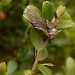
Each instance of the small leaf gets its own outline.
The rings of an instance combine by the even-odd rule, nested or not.
[[[38,69],[42,72],[43,75],[52,75],[52,74],[51,70],[47,67],[43,65],[38,65]]]
[[[31,70],[24,70],[24,75],[29,75],[31,72]]]
[[[53,10],[51,3],[48,1],[44,1],[42,7],[42,13],[43,17],[49,20],[50,21],[53,17],[53,13],[54,15]]]
[[[69,13],[65,11],[65,12],[62,16],[57,19],[58,23],[59,22],[62,20],[72,20],[72,19]]]
[[[56,28],[59,29],[64,29],[69,27],[74,26],[74,22],[71,20],[63,20],[59,22]]]
[[[57,9],[56,11],[57,15],[57,17],[59,17],[63,15],[65,11],[65,7],[62,5],[60,5]]]
[[[53,64],[49,63],[45,63],[41,65],[50,66],[55,66]]]
[[[33,28],[32,29],[30,33],[30,37],[33,44],[37,51],[38,50],[42,50],[46,47],[47,43],[47,41],[45,42],[44,43],[43,38],[41,34],[43,33],[37,29]]]
[[[6,71],[6,66],[5,62],[1,62],[3,63],[0,63],[0,75],[5,75]]]
[[[63,74],[59,72],[54,75],[63,75]]]
[[[41,49],[41,53],[38,60],[40,61],[45,59],[48,55],[48,52],[46,48],[42,50]]]
[[[44,34],[48,36],[48,34],[47,30],[40,28],[34,27],[37,28],[39,30],[41,30]]]
[[[12,60],[10,60],[7,65],[7,71],[9,75],[12,75],[15,70],[17,69],[17,65],[16,61]]]
[[[66,74],[67,75],[75,75],[75,63],[73,59],[74,58],[68,57],[66,63],[66,72],[65,70]]]

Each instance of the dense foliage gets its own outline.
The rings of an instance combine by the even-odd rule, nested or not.
[[[0,3],[0,62],[6,62],[7,64],[7,69],[9,73],[9,75],[13,74],[14,75],[21,75],[23,74],[23,70],[25,70],[25,74],[26,72],[30,72],[30,70],[26,71],[28,70],[26,69],[31,69],[34,61],[35,53],[35,49],[31,42],[30,37],[30,31],[32,27],[32,25],[28,22],[25,19],[22,15],[24,10],[27,5],[32,4],[41,9],[43,1],[46,1],[44,0],[1,0]],[[72,26],[72,27],[65,29],[63,29],[61,33],[58,34],[47,46],[48,53],[46,52],[49,55],[42,61],[39,62],[41,63],[53,63],[49,65],[50,70],[51,70],[52,70],[53,74],[57,73],[57,74],[55,75],[62,75],[61,73],[68,73],[65,75],[70,75],[74,72],[72,72],[74,67],[72,67],[74,64],[75,52],[75,26]],[[55,0],[49,0],[55,9],[54,10],[61,4],[63,4],[66,8],[66,9],[71,15],[71,17],[68,13],[68,18],[69,18],[73,17],[72,18],[75,23],[75,14],[74,16],[75,10],[74,11],[75,7],[74,8],[75,1],[69,0],[59,0],[53,1]],[[37,73],[43,72],[41,68],[42,68],[41,66],[43,66],[44,70],[45,67],[46,69],[48,68],[44,66],[43,65],[39,64],[38,67]],[[64,65],[67,64],[71,63],[73,64],[69,67]],[[65,70],[67,67],[68,69],[68,70]],[[74,58],[72,60],[71,56],[72,57]],[[69,71],[70,68],[72,71]],[[53,64],[55,66],[52,66],[52,65]],[[50,74],[51,72],[51,71],[50,72],[48,71]],[[71,61],[73,62],[68,62]],[[69,57],[70,55],[71,57]],[[45,75],[44,73],[43,75]],[[49,75],[48,73],[47,75]]]

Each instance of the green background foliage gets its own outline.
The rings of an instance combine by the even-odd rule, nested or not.
[[[0,3],[0,62],[5,61],[7,64],[7,69],[10,70],[13,66],[13,70],[9,71],[13,74],[11,75],[21,75],[23,74],[23,70],[31,69],[32,66],[34,61],[35,53],[35,49],[31,42],[30,37],[30,31],[32,27],[32,25],[24,19],[22,15],[24,10],[27,5],[32,4],[39,8],[40,8],[40,12],[43,7],[42,6],[43,1],[46,1],[44,0],[1,0]],[[55,75],[62,75],[61,72],[62,73],[64,69],[69,68],[68,67],[67,64],[65,68],[65,64],[68,63],[66,64],[73,63],[72,64],[72,65],[75,63],[73,62],[69,62],[70,59],[70,61],[74,61],[74,60],[70,58],[68,59],[67,58],[70,56],[74,58],[75,58],[75,26],[65,29],[63,29],[63,31],[56,36],[48,45],[47,48],[48,52],[48,56],[42,61],[39,62],[42,63],[51,63],[55,66],[49,66],[50,70],[52,70],[53,74],[57,73],[57,74]],[[68,17],[67,17],[70,21],[71,17],[73,17],[72,18],[75,23],[75,0],[47,0],[50,1],[54,8],[55,8],[54,11],[55,11],[57,7],[61,4],[65,6],[67,11],[71,14],[71,16],[70,18],[70,15],[68,14],[67,13]],[[69,69],[72,69],[74,68],[70,66],[70,68],[66,70],[65,70],[66,75],[68,75]],[[40,65],[38,68],[40,71],[37,71],[37,73],[41,73],[40,72],[42,67]],[[69,60],[66,62],[66,59]],[[67,19],[65,18],[63,17],[63,19]],[[50,19],[49,16],[48,18]],[[69,27],[69,22],[68,25]],[[44,58],[39,58],[42,59]],[[43,68],[45,67],[44,65]],[[60,28],[62,29],[62,27]],[[56,72],[60,72],[58,73]],[[61,18],[60,19],[61,21]],[[14,65],[11,65],[12,64]]]

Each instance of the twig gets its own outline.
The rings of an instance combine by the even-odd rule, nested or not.
[[[38,62],[39,56],[41,51],[39,50],[38,49],[37,54],[35,60],[35,61],[32,68],[31,73],[30,75],[33,75],[36,70]]]

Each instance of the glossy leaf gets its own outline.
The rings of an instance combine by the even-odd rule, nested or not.
[[[59,29],[63,29],[74,26],[75,25],[73,21],[71,20],[63,20],[59,22],[56,28]]]
[[[8,75],[12,75],[15,70],[17,69],[17,65],[16,61],[12,60],[10,60],[7,65],[7,69]]]
[[[46,48],[42,50],[41,49],[41,53],[38,60],[41,61],[45,59],[48,55],[48,52]]]
[[[44,1],[42,7],[42,16],[48,20],[50,21],[53,17],[54,13],[53,14],[53,9],[51,3],[48,1]]]
[[[42,32],[37,29],[33,28],[32,29],[30,33],[30,36],[32,43],[36,49],[37,50],[42,50],[46,47],[47,43],[47,41],[45,42],[43,41]]]
[[[51,70],[47,67],[43,65],[38,65],[38,69],[42,72],[43,75],[52,75],[52,74]]]
[[[74,58],[68,57],[66,63],[66,72],[65,70],[66,74],[67,75],[75,75],[75,63],[73,59]]]

